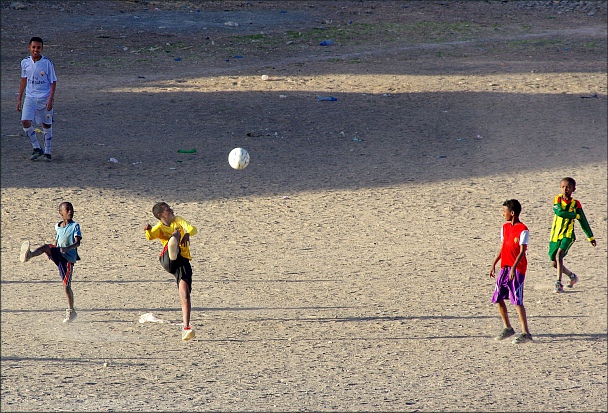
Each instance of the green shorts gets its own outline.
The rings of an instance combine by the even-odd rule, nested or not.
[[[567,238],[565,237],[555,242],[550,242],[549,249],[549,256],[551,261],[556,261],[556,256],[558,249],[563,250],[565,257],[569,249],[576,240],[573,238]]]

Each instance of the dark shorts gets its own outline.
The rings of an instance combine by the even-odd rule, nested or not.
[[[523,295],[525,275],[516,270],[515,276],[513,280],[509,280],[509,274],[511,267],[502,267],[496,280],[495,290],[492,299],[492,303],[496,303],[500,301],[504,300],[508,297],[513,305],[523,305],[524,293]]]
[[[50,253],[49,259],[53,261],[57,265],[61,279],[62,279],[64,286],[70,287],[73,273],[73,268],[74,264],[67,260],[61,253],[59,248],[51,244],[49,244],[51,255]]]
[[[575,240],[574,238],[563,238],[556,242],[550,242],[549,249],[549,256],[551,261],[556,261],[556,256],[558,249],[562,249],[564,253],[563,255],[566,256],[570,247],[571,247]]]
[[[185,258],[180,254],[178,256],[176,260],[172,261],[170,260],[167,246],[165,246],[159,258],[160,263],[165,270],[175,276],[178,287],[181,280],[185,281],[188,285],[190,290],[192,289],[192,268],[189,260]]]

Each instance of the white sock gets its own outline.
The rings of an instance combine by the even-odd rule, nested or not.
[[[23,129],[27,137],[29,138],[32,145],[34,149],[40,149],[40,145],[34,129],[31,125],[28,129],[24,128]]]
[[[51,154],[52,140],[53,136],[52,135],[52,126],[48,129],[43,127],[43,131],[44,141],[45,151],[43,151],[47,154]]]

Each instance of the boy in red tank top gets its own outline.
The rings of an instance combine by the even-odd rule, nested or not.
[[[528,328],[526,312],[523,302],[523,295],[525,275],[527,268],[526,252],[529,239],[529,232],[527,227],[518,219],[521,212],[521,204],[514,199],[503,202],[503,216],[507,222],[501,227],[501,236],[502,246],[500,251],[494,259],[489,276],[495,278],[495,269],[497,262],[501,262],[500,273],[496,281],[495,290],[491,302],[496,304],[504,326],[503,331],[494,340],[502,340],[516,334],[510,323],[506,305],[504,300],[508,297],[510,301],[516,308],[523,332],[511,343],[518,344],[528,342],[533,340]]]

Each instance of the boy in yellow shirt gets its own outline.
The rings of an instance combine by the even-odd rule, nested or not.
[[[183,322],[182,340],[186,341],[194,338],[195,334],[190,324],[191,304],[190,298],[192,279],[192,268],[190,264],[191,257],[189,248],[190,236],[197,234],[197,229],[180,216],[176,216],[170,206],[164,202],[158,202],[152,209],[153,214],[159,221],[153,228],[149,223],[144,226],[146,238],[150,240],[159,239],[163,245],[163,249],[160,255],[159,260],[164,269],[175,276],[182,308]]]

